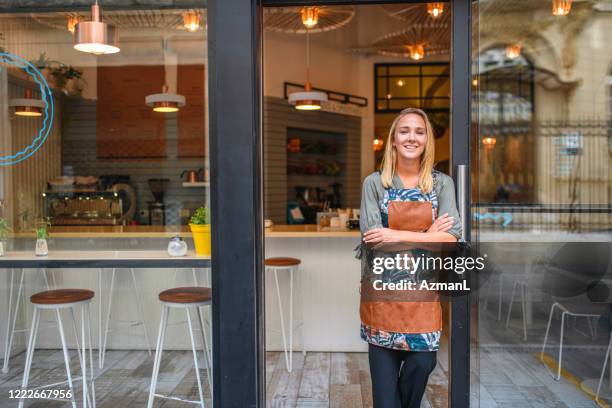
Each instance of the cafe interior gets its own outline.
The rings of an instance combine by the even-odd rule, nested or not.
[[[367,346],[359,337],[359,293],[360,265],[353,252],[360,241],[359,222],[362,180],[379,166],[391,122],[405,106],[425,109],[434,127],[436,169],[450,174],[451,10],[447,2],[406,4],[269,7],[263,8],[263,197],[265,232],[266,401],[268,406],[372,407]],[[128,8],[110,0],[89,8],[0,14],[0,54],[22,59],[0,58],[1,152],[33,151],[32,156],[0,169],[0,219],[7,228],[1,251],[37,252],[41,236],[49,256],[58,251],[166,251],[169,242],[184,242],[192,252],[195,239],[189,226],[197,209],[210,206],[207,8],[193,0],[188,7]],[[609,338],[594,331],[603,311],[571,313],[562,368],[556,353],[537,355],[545,335],[562,351],[563,323],[549,319],[550,300],[529,293],[524,265],[539,265],[541,253],[555,254],[559,246],[528,243],[532,225],[551,231],[555,223],[569,225],[564,215],[535,218],[519,206],[552,196],[552,202],[565,205],[566,184],[533,184],[547,170],[535,165],[534,122],[541,109],[552,118],[558,113],[542,106],[582,86],[576,79],[534,65],[506,36],[496,37],[491,27],[507,12],[515,18],[528,11],[540,13],[544,30],[556,31],[559,21],[545,0],[530,9],[506,8],[501,1],[488,0],[474,13],[482,19],[482,36],[492,36],[473,81],[474,110],[485,119],[474,130],[474,176],[484,180],[471,195],[488,210],[515,204],[513,224],[484,216],[473,225],[501,263],[472,300],[477,318],[473,325],[472,384],[474,407],[592,406],[595,390],[580,384],[599,375]],[[70,287],[97,288],[91,311],[93,394],[80,384],[73,386],[79,399],[95,398],[98,407],[147,405],[152,381],[160,394],[179,395],[207,406],[212,402],[210,303],[202,303],[201,331],[188,337],[184,328],[168,330],[161,364],[156,356],[156,331],[161,318],[157,293],[174,286],[211,286],[211,268],[167,268],[112,267],[84,273],[70,268],[4,269],[0,290],[7,304],[0,309],[3,371],[0,375],[0,396],[21,386],[26,366],[31,366],[30,383],[41,384],[66,380],[64,344],[67,340],[74,377],[80,374],[79,339],[66,322],[67,339],[41,326],[33,358],[27,353],[33,306],[27,300],[38,290]],[[444,303],[444,335],[422,407],[449,407],[449,310]],[[87,24],[107,24],[104,48],[91,46]],[[610,213],[595,217],[580,233],[609,231]],[[517,261],[502,245],[510,234],[526,257]],[[203,350],[203,358],[195,357],[201,369],[193,371],[196,345]],[[33,148],[31,136],[45,133],[43,142]],[[606,199],[599,191],[589,193],[596,204]],[[593,18],[581,15],[585,1],[570,17]],[[0,397],[0,408],[16,403]],[[186,325],[171,315],[169,324]],[[520,37],[527,44],[531,38],[523,30]],[[584,338],[582,324],[591,330]]]

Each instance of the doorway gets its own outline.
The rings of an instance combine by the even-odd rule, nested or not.
[[[437,169],[455,177],[463,210],[465,238],[469,239],[469,179],[457,180],[456,165],[469,166],[470,80],[470,2],[444,3],[434,12],[426,2],[379,4],[369,1],[338,5],[334,2],[270,1],[264,1],[262,19],[263,45],[263,127],[264,217],[266,221],[265,258],[296,258],[300,265],[290,270],[264,269],[265,290],[266,370],[266,406],[274,406],[281,401],[292,403],[314,403],[345,406],[372,406],[366,343],[359,337],[359,263],[354,259],[353,249],[359,242],[359,230],[341,230],[347,219],[353,219],[359,206],[362,180],[377,168],[391,121],[404,107],[424,108],[434,125]],[[434,375],[425,398],[431,406],[469,406],[469,300],[467,296],[454,300],[445,307],[445,336]],[[290,95],[310,91],[309,110],[302,109]]]

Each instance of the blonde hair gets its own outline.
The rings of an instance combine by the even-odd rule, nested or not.
[[[423,110],[415,108],[406,108],[399,113],[392,123],[386,143],[386,146],[380,169],[381,169],[381,180],[384,187],[389,189],[393,184],[393,178],[396,172],[397,160],[397,154],[395,146],[393,142],[396,134],[399,121],[408,114],[415,114],[421,117],[425,123],[426,133],[426,141],[424,151],[421,157],[420,165],[418,186],[423,192],[427,193],[431,191],[433,187],[433,178],[432,173],[434,165],[435,151],[433,128],[426,114]]]

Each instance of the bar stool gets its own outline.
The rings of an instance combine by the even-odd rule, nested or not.
[[[115,282],[116,268],[112,268],[111,279],[108,296],[108,303],[105,324],[104,334],[100,336],[101,344],[99,347],[99,368],[102,369],[104,365],[105,357],[107,346],[108,334],[114,330],[110,327],[112,316],[112,302],[114,294]],[[142,300],[139,294],[139,289],[134,269],[130,268],[131,281],[135,296],[136,304],[140,316],[140,320],[116,321],[116,323],[120,323],[127,324],[129,327],[142,326],[143,330],[143,335],[149,355],[151,355],[151,348],[148,333],[144,319],[144,309]]]
[[[297,272],[301,263],[300,259],[288,257],[276,257],[272,258],[266,258],[265,263],[266,271],[273,272],[274,276],[278,303],[283,344],[286,366],[288,372],[292,371],[293,334],[294,329],[293,322],[293,278],[294,272]],[[288,271],[289,275],[289,340],[287,343],[287,334],[285,329],[284,314],[278,278],[278,271]],[[302,352],[305,356],[306,352],[304,345],[303,324],[302,324]]]
[[[198,358],[190,309],[193,306],[196,310],[204,345],[204,353],[205,363],[207,367],[209,387],[212,393],[211,362],[207,355],[208,345],[208,340],[205,329],[202,322],[200,307],[210,306],[212,298],[212,292],[211,288],[205,287],[180,287],[178,288],[169,289],[159,293],[159,299],[163,305],[158,337],[157,342],[150,390],[147,407],[152,408],[155,397],[159,398],[185,402],[198,405],[202,408],[205,408],[205,403],[201,379],[199,369]],[[170,308],[183,308],[186,312],[193,355],[199,395],[200,401],[187,400],[175,397],[157,394],[156,389],[159,373],[164,341]]]
[[[27,328],[20,329],[16,328],[17,319],[19,315],[19,310],[23,292],[25,292],[24,280],[25,276],[25,269],[21,269],[17,273],[19,277],[16,279],[19,283],[17,291],[17,295],[15,301],[13,301],[13,286],[15,279],[15,270],[11,269],[10,275],[9,294],[9,301],[7,319],[7,329],[5,334],[4,353],[4,357],[2,369],[2,373],[6,374],[9,370],[9,362],[15,333],[28,332]],[[51,290],[52,286],[55,286],[55,275],[51,272],[52,285],[50,285],[46,269],[34,269],[35,272],[40,272],[44,280],[46,290]],[[45,329],[49,327],[44,327],[40,329]]]
[[[81,380],[83,384],[83,407],[95,407],[95,390],[93,378],[93,356],[91,342],[90,310],[89,306],[95,294],[93,291],[84,289],[59,289],[40,292],[31,296],[30,300],[34,307],[34,311],[27,349],[22,386],[22,390],[28,389],[29,378],[40,320],[40,315],[43,310],[55,310],[62,347],[67,375],[67,381],[40,386],[34,389],[43,389],[67,383],[71,391],[70,399],[63,399],[67,402],[70,401],[73,408],[77,408],[76,402],[73,381]],[[70,359],[60,311],[69,308],[71,315],[76,338],[79,361],[81,368],[82,377],[73,379],[70,370]],[[79,338],[74,309],[81,307],[81,341],[79,346]],[[91,396],[87,379],[87,343],[89,343],[89,357]],[[18,407],[23,408],[24,400],[20,398]]]

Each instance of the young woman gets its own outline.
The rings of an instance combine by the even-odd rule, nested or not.
[[[387,244],[456,242],[461,235],[461,228],[455,201],[454,185],[450,177],[433,169],[434,163],[434,139],[432,127],[425,113],[421,109],[409,108],[402,111],[393,121],[386,144],[381,170],[373,173],[364,180],[360,215],[362,238],[367,249]],[[435,367],[442,326],[441,308],[436,296],[435,301],[412,302],[372,301],[364,298],[363,288],[360,310],[361,320],[361,336],[369,345],[369,360],[372,384],[374,408],[419,408],[429,376]]]

